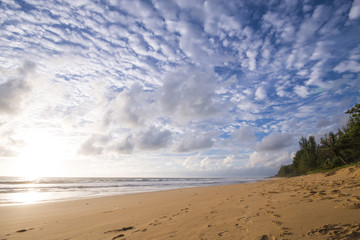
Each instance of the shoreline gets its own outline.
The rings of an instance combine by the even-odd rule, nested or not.
[[[201,178],[112,178],[51,178],[45,177],[27,181],[24,183],[23,179],[16,177],[8,178],[0,178],[1,191],[0,196],[0,206],[20,205],[29,204],[85,199],[112,196],[117,196],[138,193],[154,192],[168,190],[212,186],[219,186],[240,183],[255,182],[264,179],[262,178]]]
[[[190,188],[143,193],[137,193],[117,196],[13,206],[4,206],[0,208],[0,239],[107,239],[111,240],[130,239],[271,239],[333,239],[355,239],[360,237],[360,166],[346,168],[328,176],[323,173],[287,179],[269,179],[253,183],[243,183],[230,185]]]
[[[228,184],[211,186],[198,186],[181,188],[169,189],[159,190],[155,190],[136,192],[127,193],[110,195],[98,196],[90,196],[74,198],[64,199],[59,199],[44,201],[35,202],[23,203],[8,203],[0,204],[0,208],[2,207],[21,206],[34,205],[43,204],[56,203],[65,202],[84,201],[96,199],[116,198],[124,196],[133,195],[143,194],[154,193],[161,193],[167,191],[185,190],[190,189],[201,188],[205,188],[221,186],[226,186],[242,184],[249,184],[247,183],[236,183],[232,184]],[[267,181],[265,180],[258,180],[261,181]]]

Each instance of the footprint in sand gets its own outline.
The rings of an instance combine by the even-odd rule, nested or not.
[[[124,234],[120,234],[120,235],[113,237],[112,240],[116,240],[116,239],[126,236]]]
[[[125,228],[111,230],[104,232],[104,234],[113,233],[123,232],[134,229],[134,227],[132,226],[128,227],[123,227]]]
[[[248,228],[240,225],[241,224],[235,224],[235,227],[240,230],[243,231],[248,231]]]
[[[294,233],[292,233],[288,231],[284,231],[280,233],[280,237],[284,237],[292,235]]]
[[[269,235],[264,235],[258,239],[263,240],[275,240],[277,239],[273,236]]]
[[[283,224],[282,222],[278,221],[272,221],[273,223],[279,226]]]
[[[351,203],[349,204],[343,204],[344,209],[345,208],[352,209],[360,209],[360,203]]]
[[[360,201],[360,196],[353,196],[353,200],[358,201]]]
[[[149,224],[149,226],[155,226],[163,224],[157,220],[154,220],[154,222]]]
[[[140,232],[146,232],[147,231],[146,227],[145,229],[139,230],[134,231],[132,234]]]
[[[31,229],[22,229],[15,232],[19,233],[23,233],[31,230],[34,230],[34,228],[29,228]]]
[[[189,209],[190,208],[186,208],[179,210],[182,212],[186,212],[187,213]]]
[[[104,232],[104,234],[107,234],[116,233],[128,231],[134,229],[134,227],[132,226],[128,227],[124,227],[120,229],[109,230],[109,231]],[[126,236],[122,233],[118,235],[113,237],[112,240],[113,240]]]
[[[226,231],[218,233],[218,236],[221,237],[225,235],[228,231]]]
[[[327,239],[331,240],[340,239],[360,239],[360,224],[341,224],[343,225],[337,224],[328,224],[319,228],[311,230],[307,235],[310,236],[322,236]]]

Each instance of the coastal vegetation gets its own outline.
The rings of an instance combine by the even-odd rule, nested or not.
[[[337,132],[331,132],[321,137],[319,145],[316,141],[314,136],[309,136],[308,138],[302,137],[299,142],[299,149],[294,155],[292,164],[281,166],[276,176],[281,177],[289,177],[302,175],[323,170],[331,169],[346,165],[357,163],[360,161],[360,102],[353,107],[345,112],[345,113],[349,115],[349,120],[346,126],[342,129],[338,129]]]

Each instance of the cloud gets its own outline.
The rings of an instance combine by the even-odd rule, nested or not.
[[[211,73],[192,69],[187,68],[183,69],[178,69],[177,71],[166,76],[164,83],[160,91],[160,103],[164,112],[174,116],[174,120],[178,119],[185,121],[208,118],[220,113],[222,104],[215,91],[216,87],[216,83]]]
[[[203,149],[209,148],[213,146],[214,142],[211,135],[210,134],[196,133],[192,133],[183,137],[179,144],[178,145],[175,150],[175,152],[180,152],[180,153],[184,152],[188,152],[197,151]]]
[[[293,143],[293,137],[291,134],[287,133],[274,132],[263,138],[261,142],[258,142],[256,146],[256,150],[260,152],[275,151],[277,151],[283,149],[292,145]]]
[[[211,160],[207,157],[205,157],[202,161],[201,159],[200,165],[201,167],[206,168],[211,162]]]
[[[308,90],[306,86],[300,86],[298,85],[294,87],[294,90],[297,95],[303,98],[306,98],[309,94]]]
[[[249,160],[246,165],[247,168],[252,168],[267,167],[277,169],[282,165],[286,163],[289,163],[291,159],[291,154],[287,152],[279,152],[273,153],[265,152],[267,153],[254,151],[250,156]]]
[[[109,159],[108,166],[118,166],[119,160],[127,159],[128,169],[135,169],[145,154],[148,168],[168,172],[169,166],[180,169],[191,169],[192,173],[217,171],[225,174],[243,168],[253,172],[270,172],[265,168],[276,166],[297,143],[292,137],[327,131],[341,127],[339,118],[328,118],[329,112],[340,115],[358,98],[360,69],[359,26],[359,1],[277,1],[265,2],[235,1],[186,1],[180,0],[154,1],[80,1],[15,2],[0,1],[2,26],[0,33],[0,134],[6,129],[13,130],[20,141],[27,130],[38,127],[46,128],[81,143],[78,152],[101,168],[105,168],[99,158]],[[21,144],[3,139],[0,143],[2,154],[21,151]],[[254,153],[249,164],[254,170],[246,169],[246,159],[250,159],[250,153]],[[192,159],[188,154],[201,152]],[[159,164],[159,158],[165,159],[163,165]]]
[[[255,94],[255,99],[258,100],[263,100],[267,98],[267,96],[265,88],[262,86],[261,86],[257,88]]]
[[[32,88],[29,82],[29,78],[34,72],[36,67],[35,63],[29,61],[25,61],[22,67],[18,69],[15,76],[9,76],[6,82],[0,84],[0,114],[7,114],[11,115],[16,114],[21,110],[23,104],[26,100]]]
[[[321,121],[320,119],[316,125],[317,127],[321,128],[326,127],[334,123],[328,119],[321,119]]]
[[[177,16],[178,8],[177,4],[171,1],[167,1],[155,0],[153,2],[154,6],[161,14],[165,19],[172,20],[177,20]]]
[[[142,86],[138,84],[135,84],[130,87],[130,89],[126,89],[119,93],[115,93],[116,97],[111,101],[110,109],[108,111],[105,119],[104,119],[106,123],[119,124],[124,125],[130,127],[136,127],[143,126],[151,119],[153,115],[152,106],[152,94],[145,92]]]
[[[187,157],[182,163],[182,165],[186,168],[190,170],[198,170],[199,168],[203,168],[209,165],[210,163],[210,159],[207,157],[200,156],[202,155],[198,153],[198,154],[190,156]]]
[[[286,16],[283,15],[279,12],[267,12],[267,13],[263,15],[264,24],[263,25],[264,28],[273,27],[276,34],[278,38],[277,39],[278,42],[284,41],[285,42],[290,42],[294,40],[295,34],[295,29],[291,22],[285,20]]]
[[[108,136],[102,135],[96,135],[94,134],[83,143],[78,150],[78,152],[79,154],[88,156],[99,155],[103,153],[106,148],[106,145],[109,141],[110,140]]]
[[[332,44],[331,42],[320,41],[318,42],[317,43],[315,49],[310,58],[312,60],[318,60],[328,58],[332,57],[331,56],[329,52],[329,49]]]
[[[150,127],[150,128],[143,131],[140,134],[137,141],[138,144],[140,149],[145,150],[157,150],[166,147],[170,141],[172,135],[170,131],[166,129],[161,129],[154,127]]]
[[[231,156],[227,156],[223,161],[218,162],[218,164],[222,164],[228,167],[230,167],[232,164],[234,160],[234,155],[229,155]]]
[[[306,85],[312,85],[327,89],[331,88],[331,84],[329,84],[330,82],[325,83],[323,80],[324,76],[326,72],[325,67],[326,69],[326,61],[325,59],[318,62],[312,67],[310,77],[308,81],[306,81]]]
[[[336,71],[342,73],[347,71],[357,73],[355,72],[360,72],[360,63],[358,61],[348,60],[349,61],[344,61],[339,63],[334,69],[334,71]]]
[[[255,133],[253,128],[250,126],[245,126],[241,127],[235,131],[234,130],[233,136],[240,145],[242,148],[242,146],[247,147],[253,147],[256,141]]]
[[[249,70],[252,71],[256,70],[256,60],[257,52],[255,51],[250,51],[250,50],[246,52],[246,56],[248,57],[249,61]]]
[[[0,157],[11,157],[16,156],[16,153],[10,149],[3,147],[0,146]]]
[[[354,20],[360,18],[360,0],[354,0],[351,7],[349,14],[349,19]]]
[[[120,154],[130,154],[133,152],[134,148],[134,140],[132,135],[129,135],[121,141],[117,143],[115,143],[111,149],[112,150],[117,153]]]

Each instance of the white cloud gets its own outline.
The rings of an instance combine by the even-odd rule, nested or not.
[[[271,26],[272,26],[276,29],[274,30],[279,37],[277,40],[279,42],[283,41],[285,42],[289,42],[294,40],[295,35],[295,31],[294,26],[285,18],[288,16],[284,16],[280,15],[280,11],[279,13],[273,12],[267,12],[263,17],[264,23],[264,27]]]
[[[227,156],[224,160],[219,163],[222,164],[228,167],[232,166],[232,164],[234,159],[234,155],[229,155],[231,156]]]
[[[249,61],[249,70],[252,71],[256,70],[256,59],[257,53],[256,51],[252,51],[248,50],[250,51],[246,51],[246,56],[248,57]]]
[[[214,141],[211,136],[211,135],[208,134],[198,133],[193,132],[183,137],[179,144],[178,145],[175,150],[177,152],[190,152],[208,148],[212,147],[214,143]]]
[[[255,133],[253,128],[249,126],[243,126],[238,129],[233,133],[233,137],[235,138],[237,143],[239,143],[240,147],[253,147],[256,141]]]
[[[3,147],[0,146],[0,157],[11,157],[16,155],[12,150],[7,148]]]
[[[354,0],[354,2],[352,4],[349,14],[349,18],[352,20],[358,19],[360,16],[360,0]]]
[[[94,155],[98,155],[102,154],[104,150],[106,145],[109,141],[110,140],[108,136],[102,135],[93,135],[83,143],[80,147],[78,151],[79,154],[86,155],[90,155],[88,156]]]
[[[264,87],[262,86],[261,86],[257,88],[255,94],[255,99],[258,100],[265,100],[267,97],[266,91]]]
[[[287,133],[274,132],[263,138],[261,142],[258,142],[256,146],[256,150],[260,152],[275,151],[283,149],[292,145],[293,143],[293,137],[291,134]]]
[[[128,135],[127,137],[121,140],[121,141],[114,144],[111,149],[112,150],[117,153],[120,154],[130,154],[133,152],[134,148],[134,140],[132,135]]]
[[[301,25],[299,30],[297,34],[297,39],[298,43],[302,44],[305,43],[314,37],[314,35],[319,26],[315,22],[310,19],[306,19]]]
[[[16,135],[14,130],[9,130],[9,126],[6,125],[8,124],[0,123],[0,137],[1,135],[0,144],[0,158],[13,157],[17,155],[17,151],[15,150],[18,150],[19,146],[23,145],[23,141],[20,139],[16,139]]]
[[[208,172],[243,167],[248,152],[254,152],[249,164],[255,167],[275,166],[284,159],[278,151],[287,151],[297,143],[287,135],[306,135],[312,132],[323,132],[339,125],[337,120],[321,121],[329,112],[341,114],[358,97],[360,64],[357,20],[359,1],[331,1],[319,3],[312,1],[275,1],[264,3],[231,0],[227,1],[118,1],[110,0],[101,2],[78,1],[74,2],[64,1],[28,1],[36,10],[26,10],[14,2],[2,2],[0,19],[3,24],[0,34],[0,136],[0,154],[10,156],[22,151],[22,134],[33,127],[52,129],[70,138],[75,148],[95,165],[105,168],[98,159],[109,159],[108,166],[116,166],[125,159],[129,169],[136,169],[135,162],[166,173],[169,166]],[[191,152],[200,153],[181,165]],[[7,137],[6,130],[15,131],[11,138]],[[269,135],[257,143],[255,137]],[[28,62],[23,65],[24,59],[31,59],[32,64]],[[310,94],[313,101],[306,101]],[[162,166],[159,159],[165,159]],[[141,160],[146,155],[146,163]]]
[[[265,152],[267,153],[254,151],[250,156],[249,160],[245,166],[249,168],[266,167],[278,169],[282,164],[289,163],[291,159],[291,154],[287,152],[277,152],[273,153]]]
[[[198,153],[197,155],[193,155],[186,158],[182,163],[183,166],[188,169],[193,170],[198,170],[201,168],[207,167],[210,163],[211,162],[209,158],[208,157],[204,157],[200,154]]]
[[[344,61],[339,63],[334,69],[334,71],[340,72],[340,73],[348,71],[353,72],[360,72],[360,63],[356,61],[350,60],[346,61]]]
[[[325,83],[323,80],[324,76],[326,73],[327,72],[326,67],[326,59],[323,59],[315,64],[312,68],[312,72],[310,73],[310,77],[308,81],[306,81],[306,85],[311,85],[318,86],[325,89],[328,89],[332,87],[330,83],[330,82]]]
[[[176,20],[177,18],[177,4],[171,1],[167,1],[155,0],[153,2],[154,6],[161,14],[165,19],[172,20]]]
[[[119,124],[124,125],[128,127],[137,127],[144,126],[153,116],[152,105],[151,94],[145,92],[143,88],[138,84],[134,84],[129,90],[125,90],[118,94],[111,102],[110,108],[106,117],[106,122],[114,124]]]
[[[310,58],[312,60],[317,60],[326,58],[330,58],[330,55],[328,49],[328,45],[332,44],[329,42],[319,41],[316,45],[316,46],[315,50]]]
[[[302,86],[298,85],[294,87],[294,90],[297,95],[303,98],[306,98],[309,94],[308,90],[306,86]]]
[[[157,150],[166,147],[169,143],[171,139],[171,133],[169,130],[165,129],[161,129],[154,127],[152,127],[140,133],[138,140],[139,148],[145,150]]]
[[[202,161],[201,159],[200,166],[205,168],[206,167],[210,164],[211,161],[210,160],[208,157],[205,157]]]
[[[25,61],[22,67],[18,69],[15,76],[7,76],[6,82],[0,84],[0,114],[16,114],[20,111],[30,92],[32,88],[30,83],[29,78],[32,77],[36,67],[35,63],[29,61]]]
[[[211,72],[204,72],[192,69],[188,69],[179,69],[175,72],[168,75],[165,79],[164,84],[160,90],[160,103],[164,111],[169,114],[174,115],[174,120],[186,120],[184,121],[207,118],[214,116],[222,111],[221,106],[222,105],[221,101],[217,96],[215,92],[216,84]]]

